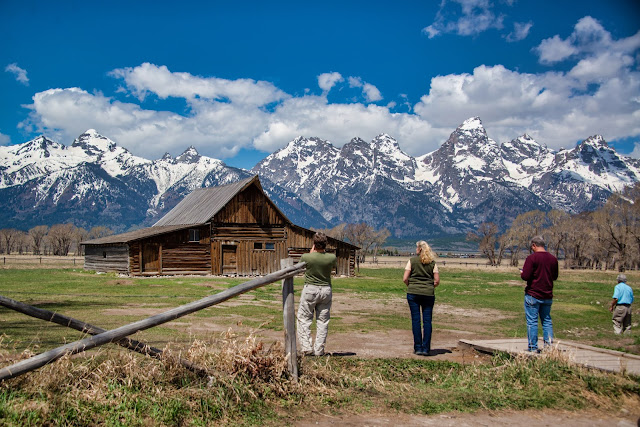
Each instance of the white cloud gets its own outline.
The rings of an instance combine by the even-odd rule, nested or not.
[[[515,42],[520,41],[526,38],[534,24],[530,21],[525,23],[515,22],[514,25],[514,30],[505,37],[508,42]]]
[[[539,46],[535,48],[539,55],[540,62],[544,64],[553,64],[563,60],[575,54],[577,50],[570,41],[561,39],[557,34],[554,37],[543,40]]]
[[[402,143],[401,147],[405,150],[423,154],[436,149],[443,140],[439,134],[436,138],[431,137],[432,131],[428,122],[415,115],[392,113],[385,107],[372,104],[366,106],[361,104],[328,104],[326,98],[317,96],[306,96],[301,98],[292,98],[285,101],[279,106],[271,117],[268,128],[254,140],[256,148],[269,152],[276,150],[297,136],[316,136],[331,141],[335,146],[340,146],[357,136],[369,141],[381,133],[388,133]]]
[[[233,103],[261,106],[282,100],[287,95],[276,87],[272,83],[247,79],[229,80],[212,77],[207,78],[195,76],[182,72],[172,72],[165,66],[158,66],[147,62],[133,68],[125,68],[113,70],[110,74],[115,77],[123,79],[127,89],[140,99],[144,99],[148,94],[152,93],[163,99],[170,97],[184,98],[189,101],[198,98],[225,101],[229,101]]]
[[[10,142],[10,137],[7,135],[0,133],[0,146],[4,145],[8,145]]]
[[[463,36],[475,35],[483,32],[489,29],[499,29],[503,28],[504,15],[500,14],[496,14],[492,11],[493,5],[489,0],[443,0],[432,24],[424,28],[423,32],[427,34],[430,39],[442,33],[454,33]]]
[[[201,152],[218,158],[233,156],[242,146],[249,146],[253,137],[261,132],[267,124],[268,114],[256,107],[237,106],[227,103],[208,102],[195,100],[192,115],[181,115],[166,111],[143,110],[138,104],[120,102],[99,94],[92,94],[78,88],[67,89],[52,89],[38,93],[33,98],[32,111],[29,119],[23,126],[33,126],[36,130],[54,137],[59,141],[67,143],[89,128],[93,128],[136,154],[150,158],[157,157],[165,152],[179,153],[190,145],[196,146]]]
[[[481,117],[490,137],[502,142],[527,132],[539,141],[557,149],[594,134],[603,134],[608,140],[640,134],[640,104],[633,99],[640,99],[640,74],[628,67],[609,80],[593,79],[582,81],[569,73],[552,72],[537,74],[529,74],[510,71],[500,65],[491,67],[479,66],[470,74],[440,76],[432,79],[430,92],[414,107],[415,112],[424,119],[429,121],[434,128],[456,127],[463,119],[476,115]]]
[[[348,77],[349,86],[352,88],[362,88],[362,93],[365,98],[366,102],[374,102],[379,101],[383,99],[381,93],[377,87],[369,83],[363,82],[360,77]]]
[[[582,19],[568,40],[555,39],[572,49],[570,54],[552,55],[540,46],[537,51],[549,58],[563,57],[573,68],[565,72],[522,73],[508,69],[501,65],[479,66],[469,73],[443,75],[432,78],[429,91],[411,108],[406,95],[399,95],[398,106],[407,113],[394,112],[395,101],[382,106],[370,103],[383,98],[377,87],[357,77],[347,77],[347,84],[353,89],[362,90],[365,102],[329,103],[327,93],[345,79],[337,72],[318,75],[319,96],[310,91],[295,97],[285,93],[269,82],[259,82],[247,79],[229,80],[171,72],[166,67],[147,64],[132,68],[115,70],[112,75],[125,81],[124,96],[129,92],[140,98],[151,95],[159,98],[178,97],[186,100],[188,111],[178,113],[162,110],[162,101],[155,104],[156,110],[146,110],[134,97],[127,102],[77,88],[53,89],[35,94],[29,118],[21,126],[40,130],[66,144],[88,128],[94,128],[135,153],[150,158],[156,158],[166,151],[177,154],[193,143],[201,153],[218,158],[230,157],[246,146],[270,152],[281,148],[298,135],[320,137],[340,146],[356,136],[369,140],[381,133],[387,133],[398,140],[403,150],[415,156],[435,150],[467,117],[480,116],[490,137],[500,142],[512,139],[526,132],[551,148],[568,147],[576,141],[597,133],[609,140],[640,136],[640,73],[638,69],[640,34],[618,40],[613,39],[594,19]]]
[[[324,73],[318,76],[318,85],[324,92],[328,92],[339,82],[345,81],[344,80],[341,74],[337,72],[333,72],[329,73]]]
[[[571,35],[566,39],[561,39],[559,35],[543,40],[540,45],[533,50],[538,53],[540,63],[547,64],[553,64],[567,59],[573,57],[583,57],[598,56],[605,53],[625,55],[635,51],[640,48],[640,31],[630,37],[615,41],[609,32],[604,29],[600,22],[589,16],[582,18],[577,22]]]
[[[20,68],[17,64],[18,63],[14,63],[7,65],[5,68],[5,72],[8,72],[13,73],[17,81],[27,86],[29,85],[29,80],[27,76],[27,71],[24,69]]]

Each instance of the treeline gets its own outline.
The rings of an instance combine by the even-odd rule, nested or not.
[[[476,231],[468,234],[466,239],[479,243],[479,249],[488,259],[490,265],[500,265],[507,259],[510,266],[517,266],[524,255],[528,254],[530,239],[536,235],[542,235],[547,243],[547,250],[562,259],[566,268],[606,269],[623,271],[640,268],[640,183],[620,193],[616,193],[611,196],[602,208],[592,212],[584,212],[572,215],[562,211],[552,210],[548,212],[532,211],[519,215],[508,230],[501,234],[497,225],[489,222],[481,224]]]
[[[45,255],[55,255],[66,256],[73,250],[76,256],[83,255],[80,243],[85,240],[103,237],[113,234],[112,230],[103,226],[94,227],[88,231],[69,223],[64,224],[57,224],[50,227],[45,225],[35,226],[26,232],[12,228],[4,229],[0,229],[0,254],[22,254]]]

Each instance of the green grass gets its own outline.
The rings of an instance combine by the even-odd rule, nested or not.
[[[145,318],[152,314],[202,298],[245,281],[239,278],[214,278],[192,277],[164,278],[125,278],[110,274],[97,274],[79,269],[39,270],[0,269],[0,294],[38,307],[61,313],[108,329]],[[490,269],[465,270],[443,267],[441,274],[441,286],[437,288],[434,327],[463,330],[465,326],[458,319],[438,317],[438,304],[444,304],[476,312],[481,316],[486,313],[486,335],[501,337],[524,337],[526,333],[523,311],[523,283],[516,272]],[[578,272],[562,270],[554,289],[554,301],[552,312],[556,337],[640,354],[640,341],[636,337],[613,337],[608,308],[616,272]],[[214,321],[218,324],[233,328],[240,320],[245,327],[282,330],[280,283],[266,286],[243,296],[232,304],[222,304],[193,314],[178,322],[195,322]],[[0,328],[17,348],[37,344],[41,350],[53,348],[63,342],[82,338],[81,333],[40,321],[0,307]],[[335,294],[353,294],[361,299],[375,301],[382,305],[405,298],[405,286],[402,282],[402,269],[361,269],[358,278],[336,278],[333,283]],[[332,331],[345,332],[351,330],[410,329],[410,324],[404,316],[390,310],[359,315],[363,310],[356,306],[332,317]],[[170,325],[146,331],[136,338],[159,343],[169,340],[189,343],[192,335]],[[296,299],[302,287],[302,278],[295,278]],[[640,275],[630,272],[630,284],[639,283]],[[344,322],[343,317],[354,313],[357,321]]]
[[[197,362],[221,372],[220,377],[200,378],[173,365],[161,363],[111,347],[92,351],[85,357],[60,361],[18,378],[0,383],[0,424],[13,425],[201,425],[224,424],[243,425],[292,423],[310,417],[310,408],[328,414],[354,414],[380,411],[389,413],[432,414],[449,411],[512,410],[551,408],[574,410],[597,407],[607,409],[616,408],[618,397],[624,395],[639,401],[639,378],[590,371],[572,366],[558,358],[514,359],[500,354],[487,365],[466,365],[445,361],[404,359],[310,358],[302,359],[300,384],[290,382],[282,370],[283,356],[273,363],[262,356],[264,349],[242,347],[245,336],[222,340],[222,346],[234,346],[223,361],[224,350],[220,351],[221,338],[205,332],[209,322],[232,328],[282,330],[281,291],[278,283],[248,293],[230,303],[212,307],[134,336],[162,348],[170,342],[170,348],[188,349]],[[124,278],[111,274],[101,275],[77,269],[43,270],[0,270],[0,295],[83,320],[108,329],[190,302],[246,281],[242,279],[190,277],[162,278]],[[483,332],[489,337],[524,337],[523,284],[516,271],[486,269],[468,270],[441,267],[441,285],[437,290],[434,328],[464,330],[468,325],[452,316],[438,316],[438,305],[448,305],[487,317]],[[613,336],[607,305],[613,290],[614,272],[576,272],[562,270],[554,291],[553,319],[556,337],[640,354],[640,335]],[[26,349],[37,353],[83,337],[80,333],[0,307],[0,362]],[[406,298],[401,269],[361,269],[359,277],[335,279],[334,294],[390,307]],[[332,316],[331,332],[357,332],[409,329],[408,311],[399,313],[392,308],[367,312],[356,304]],[[204,332],[191,333],[185,325],[205,324]],[[630,284],[640,283],[640,273],[629,272]],[[254,367],[268,364],[265,373],[255,377]],[[303,281],[296,277],[295,284],[297,300]]]

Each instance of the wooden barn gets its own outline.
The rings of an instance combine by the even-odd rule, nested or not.
[[[224,186],[198,189],[187,196],[152,227],[82,242],[85,249],[84,268],[101,272],[112,271],[133,275],[211,274],[216,275],[255,276],[267,274],[280,269],[280,260],[291,256],[296,263],[302,254],[310,251],[313,241],[313,231],[292,224],[265,194],[257,176]],[[336,253],[338,260],[336,275],[354,275],[355,251],[360,248],[345,242],[329,238],[327,251]]]

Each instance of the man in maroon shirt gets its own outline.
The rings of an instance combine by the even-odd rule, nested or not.
[[[542,323],[544,347],[551,345],[553,338],[552,320],[550,314],[553,295],[553,283],[558,277],[558,262],[556,257],[546,251],[544,238],[537,236],[531,240],[531,248],[532,252],[526,259],[521,272],[521,278],[526,281],[524,305],[527,326],[528,344],[528,350],[532,352],[538,352],[538,316]]]

